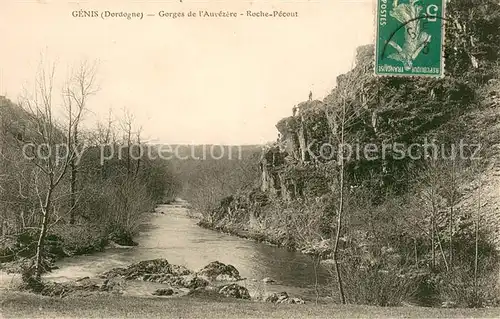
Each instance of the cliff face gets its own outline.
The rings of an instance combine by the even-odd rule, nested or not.
[[[309,101],[298,104],[298,114],[281,120],[276,126],[279,132],[279,138],[277,142],[263,151],[260,167],[262,173],[261,186],[261,192],[267,192],[274,198],[279,198],[284,201],[289,201],[307,196],[312,196],[316,193],[310,189],[311,182],[316,182],[314,176],[314,166],[311,166],[317,153],[322,140],[328,137],[324,103],[320,101]]]

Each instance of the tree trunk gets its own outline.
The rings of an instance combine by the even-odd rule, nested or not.
[[[431,197],[432,206],[431,217],[431,247],[432,259],[431,264],[432,268],[435,268],[436,264],[436,260],[435,241],[435,209],[436,211],[434,200],[434,190],[432,190]]]
[[[69,222],[70,224],[74,224],[75,223],[75,219],[74,208],[76,204],[76,200],[75,196],[76,192],[76,168],[75,159],[73,159],[70,164],[71,173],[70,180],[70,207],[72,208],[70,212],[70,218]]]
[[[418,239],[414,238],[414,248],[415,260],[415,264],[418,269],[419,260],[418,259],[418,255],[417,240]]]
[[[341,149],[339,149],[340,155],[340,185],[339,204],[339,208],[337,214],[337,218],[336,233],[333,252],[333,257],[338,286],[338,290],[341,304],[345,304],[346,302],[345,295],[343,287],[343,283],[338,261],[338,249],[341,231],[342,231],[342,218],[344,206],[344,156],[343,151],[345,123],[345,103],[344,101],[343,112],[343,116],[341,134],[341,141],[340,145]]]
[[[35,267],[35,278],[40,279],[42,271],[43,253],[44,243],[46,235],[48,216],[47,218],[48,212],[45,212],[43,215],[41,231],[39,237],[37,244],[36,258]]]
[[[320,264],[321,256],[318,254],[314,254],[313,257],[313,265],[314,269],[315,283],[314,288],[315,286],[315,303],[317,306],[319,299],[318,278],[318,273],[317,271]]]
[[[449,263],[450,269],[453,269],[453,231],[454,225],[453,221],[454,217],[455,193],[456,183],[456,179],[455,172],[456,174],[455,165],[455,161],[452,162],[451,185],[450,203],[449,226]]]
[[[35,265],[35,275],[36,279],[40,279],[42,272],[43,252],[48,223],[51,206],[52,194],[54,186],[52,182],[51,182],[48,190],[46,198],[44,207],[42,209],[43,216],[41,225],[41,229],[37,244],[36,258]]]
[[[480,220],[481,198],[481,178],[479,178],[478,204],[478,207],[476,215],[475,230],[475,248],[474,269],[474,289],[476,300],[477,302],[478,298],[478,270],[479,248],[479,226]]]
[[[130,177],[131,173],[131,156],[130,152],[131,146],[131,128],[130,123],[128,127],[127,138],[127,160],[126,164],[127,170],[127,177]]]
[[[444,261],[446,270],[449,271],[449,268],[448,264],[441,241],[439,234],[439,232],[437,232],[436,235],[440,252],[442,256],[443,260]]]
[[[449,233],[450,231],[449,238],[449,264],[450,268],[453,268],[453,222],[454,208],[454,204],[452,203],[450,208],[449,221]]]
[[[74,225],[75,221],[75,210],[74,208],[76,204],[77,180],[77,170],[76,159],[77,158],[73,157],[70,162],[70,205],[71,209],[70,214],[70,219],[69,223]],[[78,131],[77,124],[75,124],[74,132],[73,136],[74,140],[73,142],[73,146],[75,153],[78,146]]]

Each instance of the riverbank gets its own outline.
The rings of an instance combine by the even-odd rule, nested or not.
[[[199,218],[197,225],[203,228],[234,236],[241,238],[248,239],[263,243],[274,246],[283,248],[287,248],[293,251],[292,247],[287,247],[285,243],[277,236],[270,236],[270,234],[266,234],[261,232],[249,230],[245,229],[242,225],[230,225],[226,224],[216,225],[210,223],[206,221],[201,218]]]
[[[133,234],[123,229],[117,228],[112,230],[100,228],[96,225],[90,224],[81,224],[77,225],[72,225],[56,226],[51,229],[46,239],[44,260],[43,264],[45,272],[57,269],[56,262],[64,258],[91,254],[104,251],[107,248],[136,246],[137,244],[133,239]],[[20,273],[33,262],[34,257],[36,253],[36,245],[38,237],[37,232],[32,229],[28,229],[18,235],[6,237],[0,246],[0,268],[8,273]]]
[[[302,225],[303,229],[299,225],[301,221],[289,219],[292,213],[291,208],[287,208],[278,200],[271,199],[269,195],[259,190],[255,189],[243,192],[222,199],[217,207],[209,214],[203,214],[199,220],[198,226],[219,232],[272,245],[292,251],[296,251],[309,255],[319,256],[323,259],[328,259],[332,252],[329,240],[325,240],[326,236],[321,236],[317,233],[307,233],[308,226]],[[289,217],[285,219],[287,213]]]
[[[404,318],[496,318],[500,317],[500,308],[480,309],[449,309],[410,307],[387,308],[367,306],[344,306],[332,304],[277,305],[266,303],[238,300],[230,298],[215,299],[204,296],[189,296],[169,299],[161,297],[138,297],[110,295],[93,295],[85,297],[70,296],[66,298],[45,297],[32,294],[6,291],[0,291],[0,315],[5,318],[29,317],[34,318],[123,318],[143,317],[172,318],[289,318],[366,318],[381,317]]]
[[[251,240],[273,246],[286,249],[290,251],[296,251],[308,255],[319,254],[323,260],[327,260],[331,251],[328,239],[326,240],[318,241],[308,245],[296,239],[284,230],[270,228],[264,229],[253,229],[242,223],[225,221],[215,224],[209,223],[201,217],[197,224],[200,227],[237,237]]]
[[[106,249],[119,248],[128,248],[137,246],[136,238],[141,229],[140,227],[133,229],[128,229],[121,227],[106,227],[106,226],[89,222],[72,225],[67,224],[55,225],[49,230],[46,240],[45,248],[44,273],[49,272],[58,268],[55,264],[59,261],[69,257],[89,255],[105,251]],[[28,266],[32,261],[35,255],[38,236],[37,230],[29,228],[19,234],[7,236],[0,240],[0,269],[8,273],[21,273],[23,268]],[[153,215],[164,212],[158,211],[158,207],[165,205],[174,208],[185,208],[188,204],[184,201],[180,199],[174,200],[166,200],[164,204],[156,204],[155,208],[144,212],[145,217],[142,226],[146,227]]]

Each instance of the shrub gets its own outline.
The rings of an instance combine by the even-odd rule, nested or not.
[[[439,276],[439,281],[438,290],[442,301],[450,303],[458,307],[474,308],[498,305],[500,292],[498,288],[498,274],[493,272],[481,273],[478,277],[477,287],[474,283],[474,269],[469,267],[462,266],[452,270],[448,273],[444,273]]]
[[[96,225],[90,224],[85,224],[81,225],[56,225],[49,232],[60,239],[62,252],[66,255],[76,255],[94,252],[95,251],[101,251],[107,243],[106,237],[104,234],[103,229]]]
[[[395,267],[396,265],[392,263],[390,256],[383,256],[380,258],[368,260],[360,254],[356,255],[352,254],[343,258],[340,264],[346,298],[349,303],[382,306],[400,306],[403,302],[411,300],[415,295],[422,280],[424,274],[411,267]],[[332,279],[337,277],[332,266],[328,268]]]
[[[442,302],[449,302],[461,307],[483,307],[498,304],[498,298],[500,291],[498,285],[500,267],[498,254],[491,242],[487,240],[487,233],[481,232],[478,244],[478,249],[477,272],[475,277],[475,240],[470,236],[465,236],[456,240],[455,247],[455,261],[449,272],[443,272],[436,277],[439,295]],[[477,282],[474,281],[477,275]]]

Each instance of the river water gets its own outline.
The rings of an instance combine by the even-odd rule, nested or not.
[[[61,281],[72,280],[88,276],[92,278],[101,273],[116,267],[124,267],[132,263],[150,259],[165,258],[171,263],[185,266],[190,269],[197,270],[213,261],[218,261],[235,266],[245,280],[239,283],[247,287],[253,297],[265,296],[273,292],[287,291],[291,295],[311,300],[315,295],[315,272],[311,258],[303,254],[232,236],[201,228],[196,225],[197,220],[189,217],[185,208],[173,205],[160,205],[135,240],[140,244],[136,247],[118,248],[111,248],[99,253],[62,259],[55,264],[60,268],[44,276],[47,280]],[[131,294],[149,294],[159,284],[143,283],[137,283]],[[319,285],[324,289],[329,276],[325,270],[319,267],[317,272]],[[276,283],[266,284],[261,280],[267,277],[273,279]]]

